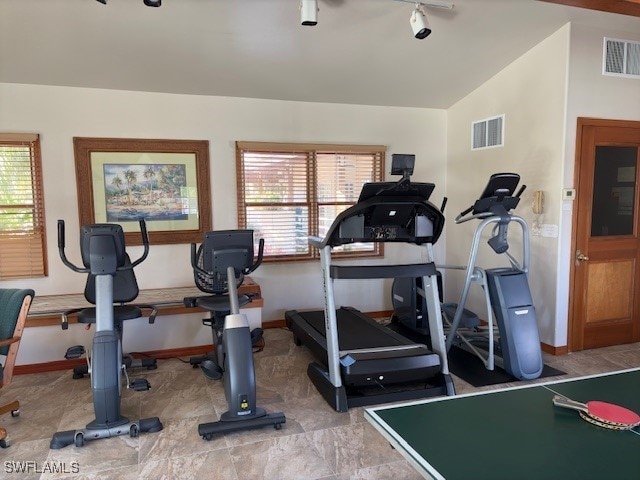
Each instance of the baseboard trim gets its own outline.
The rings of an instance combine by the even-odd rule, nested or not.
[[[541,342],[541,347],[543,352],[556,356],[568,355],[569,351],[567,345],[563,346],[554,346]]]
[[[131,352],[131,355],[136,358],[145,357],[153,357],[158,359],[181,358],[206,354],[212,350],[212,344],[206,345],[140,352]],[[66,370],[70,370],[77,366],[82,365],[87,361],[83,358],[70,360],[61,360],[35,364],[17,365],[14,368],[14,375],[19,375]],[[262,328],[266,329],[275,328],[286,328],[286,321],[282,319],[263,322]],[[375,318],[389,317],[393,311],[380,311],[378,312],[367,312],[366,315]]]
[[[262,328],[264,329],[277,328],[285,328],[287,327],[286,322],[284,319],[278,319],[280,320],[276,320],[266,321],[262,323]]]

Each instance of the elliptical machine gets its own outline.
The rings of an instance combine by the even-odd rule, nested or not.
[[[58,220],[58,245],[60,257],[65,265],[75,272],[88,273],[95,276],[96,304],[95,312],[96,327],[91,356],[92,361],[90,369],[95,417],[84,429],[55,432],[50,443],[50,448],[59,449],[72,444],[81,448],[86,440],[93,440],[128,434],[132,437],[136,437],[142,432],[156,432],[162,430],[163,426],[158,417],[130,421],[120,414],[121,388],[121,373],[126,373],[122,360],[122,348],[120,335],[114,325],[113,286],[113,279],[118,271],[130,270],[146,259],[149,249],[148,237],[144,220],[139,220],[144,249],[143,255],[133,263],[129,262],[125,250],[124,232],[119,224],[96,224],[83,226],[80,235],[81,252],[84,268],[72,264],[65,256],[65,225],[63,220]],[[146,388],[136,388],[136,390],[149,390],[148,382],[144,380]]]
[[[526,221],[513,213],[526,186],[524,185],[515,193],[521,177],[514,173],[498,173],[491,176],[479,199],[470,207],[456,216],[455,223],[459,224],[474,220],[480,220],[474,234],[467,267],[439,266],[439,269],[465,270],[465,279],[458,303],[444,303],[442,309],[444,314],[447,352],[454,346],[467,350],[478,357],[489,371],[498,365],[515,378],[522,380],[536,379],[540,376],[544,367],[535,312],[527,278],[529,266],[529,231]],[[428,317],[415,291],[420,289],[419,279],[408,282],[397,279],[394,285],[394,300],[395,318],[406,327],[422,333],[422,326]],[[483,233],[489,226],[493,226],[493,233],[487,243],[494,252],[507,258],[511,266],[498,268],[484,269],[475,265]],[[482,325],[476,314],[465,308],[470,288],[475,283],[482,287],[486,306],[486,327]],[[513,223],[520,225],[522,232],[522,254],[520,262],[509,252],[508,227]]]
[[[184,301],[185,307],[199,307],[210,312],[210,318],[202,322],[212,327],[216,355],[200,361],[200,367],[207,377],[214,379],[223,378],[228,411],[222,414],[219,421],[199,424],[198,433],[204,440],[211,440],[215,434],[256,428],[271,425],[278,431],[286,420],[283,413],[269,413],[257,406],[255,374],[253,358],[252,338],[248,320],[245,315],[239,312],[240,307],[250,302],[249,296],[238,294],[237,289],[243,282],[244,276],[254,271],[262,263],[264,240],[260,239],[257,258],[254,262],[253,230],[226,230],[206,233],[203,244],[196,250],[196,244],[191,244],[191,260],[196,286],[202,291],[213,295],[198,297],[186,297]]]

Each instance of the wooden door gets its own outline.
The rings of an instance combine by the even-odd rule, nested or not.
[[[578,122],[576,162],[576,211],[574,211],[572,279],[569,347],[572,351],[640,341],[640,167],[640,122],[603,120],[580,118]]]

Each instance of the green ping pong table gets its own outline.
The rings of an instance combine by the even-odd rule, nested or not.
[[[599,400],[614,403],[640,413],[640,368],[611,373],[481,392],[365,409],[365,418],[426,478],[453,480],[511,480],[544,479],[611,480],[640,479],[640,432],[637,428],[624,431],[608,430],[583,421],[577,411],[556,407],[552,403],[553,391],[578,401]]]

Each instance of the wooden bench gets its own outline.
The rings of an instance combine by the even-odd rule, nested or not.
[[[25,327],[36,327],[60,325],[62,313],[75,308],[91,307],[92,305],[84,299],[84,294],[68,294],[41,296],[36,295],[32,303]],[[184,297],[194,297],[206,295],[194,286],[157,289],[141,290],[134,303],[155,305],[158,310],[158,315],[170,315],[187,314],[205,311],[199,308],[186,308],[183,303]],[[245,277],[243,284],[238,289],[239,293],[248,295],[252,298],[251,302],[241,308],[263,308],[263,301],[260,286],[249,277]],[[69,316],[69,323],[77,323],[77,314]]]

